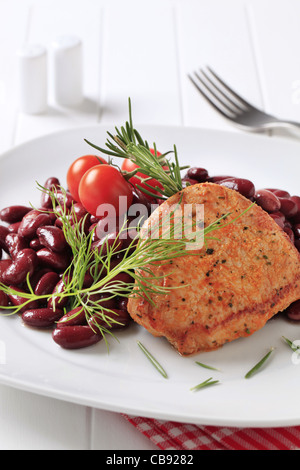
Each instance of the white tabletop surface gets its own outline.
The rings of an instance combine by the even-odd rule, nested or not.
[[[187,77],[188,73],[203,65],[210,65],[234,87],[250,101],[268,111],[291,120],[300,121],[300,4],[297,0],[152,0],[0,0],[0,153],[22,142],[59,130],[96,123],[110,124],[122,124],[128,117],[127,99],[130,95],[134,106],[134,119],[136,127],[141,124],[196,126],[238,132],[213,111],[192,86]],[[89,450],[157,450],[156,446],[140,433],[119,414],[83,406],[37,395],[0,385],[0,450],[40,449]],[[84,56],[84,103],[78,109],[68,109],[58,106],[53,102],[51,90],[53,83],[49,80],[49,106],[47,112],[37,116],[20,113],[17,89],[17,73],[16,50],[24,44],[43,44],[48,50],[53,39],[62,34],[76,35],[82,39]]]

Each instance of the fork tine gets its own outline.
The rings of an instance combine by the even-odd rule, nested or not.
[[[205,83],[197,73],[195,73],[196,76],[200,83],[208,90],[209,94],[213,96],[214,97],[216,101],[213,100],[204,89],[200,85],[191,75],[188,75],[188,76],[196,88],[209,103],[211,105],[226,118],[230,118],[232,119],[235,115],[237,113],[235,113],[219,99],[217,95],[209,89]]]
[[[214,90],[225,99],[225,102],[230,104],[230,107],[235,111],[239,113],[240,112],[244,112],[247,108],[241,103],[236,100],[232,99],[232,97],[228,94],[230,93],[225,93],[221,88],[221,87],[216,85],[215,81],[211,79],[207,73],[202,69],[200,71],[205,78],[208,83],[210,88]]]
[[[213,70],[211,67],[207,66],[207,68],[209,71],[220,84],[230,93],[231,93],[234,98],[239,102],[248,108],[252,108],[252,105],[239,95],[217,75],[217,73],[213,71]]]
[[[202,84],[216,100],[232,114],[235,115],[242,111],[234,102],[227,97],[225,93],[222,92],[207,76],[203,70],[200,70],[201,75],[202,74],[204,78],[201,77],[199,73],[195,72],[195,75]]]

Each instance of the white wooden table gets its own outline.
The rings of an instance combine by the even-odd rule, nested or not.
[[[24,141],[55,131],[94,123],[121,124],[128,118],[127,99],[131,97],[134,107],[134,124],[160,124],[205,127],[238,132],[215,113],[195,90],[187,78],[187,74],[199,66],[209,64],[252,102],[275,114],[300,121],[300,4],[298,0],[125,0],[0,0],[0,153]],[[157,449],[154,445],[132,427],[121,415],[40,396],[0,385],[0,450],[37,449],[94,450]],[[79,109],[71,110],[54,105],[50,91],[48,112],[39,116],[25,115],[18,111],[16,68],[16,50],[25,43],[38,43],[49,47],[52,39],[61,34],[72,34],[82,38],[84,50],[84,103]]]

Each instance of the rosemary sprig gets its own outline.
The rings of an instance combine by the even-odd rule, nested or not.
[[[129,174],[124,173],[124,176],[128,179],[135,175],[144,185],[136,185],[141,191],[157,199],[157,192],[161,199],[166,199],[172,195],[183,189],[180,171],[190,166],[180,166],[176,146],[174,145],[173,151],[169,151],[159,155],[156,148],[156,144],[153,143],[154,154],[151,151],[148,142],[142,138],[138,131],[134,128],[133,124],[130,97],[129,100],[129,119],[122,128],[115,127],[115,136],[111,132],[107,132],[108,136],[105,149],[85,139],[86,143],[102,153],[106,154],[110,157],[116,157],[125,159],[129,159],[140,167]],[[156,179],[160,184],[154,188],[148,184],[150,179]],[[175,162],[170,161],[166,156],[174,152]],[[140,174],[146,175],[143,178]]]
[[[219,380],[213,380],[213,379],[211,376],[210,378],[191,388],[189,389],[192,391],[196,391],[212,385],[219,383]]]
[[[249,378],[253,376],[261,367],[266,361],[269,357],[275,348],[271,347],[267,354],[264,356],[263,357],[254,367],[249,370],[245,376],[245,378]]]
[[[162,366],[145,347],[140,341],[137,341],[137,343],[139,347],[150,361],[153,365],[164,378],[168,378],[168,376],[166,372]]]

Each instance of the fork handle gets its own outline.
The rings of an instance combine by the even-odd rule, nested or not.
[[[278,121],[278,126],[284,128],[288,128],[295,129],[300,131],[300,123],[295,121],[280,121],[279,123]]]

